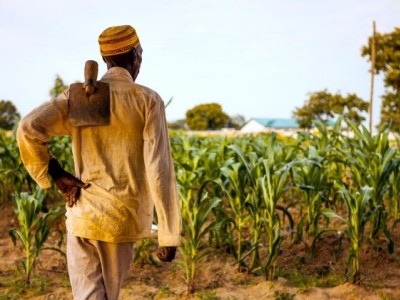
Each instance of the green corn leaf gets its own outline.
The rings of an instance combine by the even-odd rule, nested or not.
[[[332,218],[336,218],[338,219],[342,222],[347,224],[347,221],[342,217],[333,211],[333,210],[326,208],[321,210],[320,213],[321,214],[326,217],[330,219]]]
[[[287,216],[290,226],[291,230],[295,229],[294,228],[294,220],[292,216],[288,210],[289,207],[287,207],[285,208],[280,205],[276,205],[275,209],[282,211],[285,216]]]
[[[360,198],[361,208],[364,208],[367,203],[368,205],[368,203],[371,198],[371,194],[373,190],[374,189],[368,186],[364,186],[361,190]]]
[[[297,182],[296,186],[301,189],[306,191],[315,190],[316,190],[314,186],[310,185],[306,185],[298,183]]]

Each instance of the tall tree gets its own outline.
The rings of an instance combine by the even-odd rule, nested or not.
[[[393,32],[382,34],[377,32],[375,35],[375,74],[384,73],[384,80],[385,92],[382,96],[381,114],[380,125],[388,123],[392,123],[392,131],[400,132],[400,28],[395,28]],[[371,61],[372,49],[372,37],[369,37],[368,44],[363,46],[361,51],[361,55]]]
[[[49,93],[51,97],[55,97],[59,95],[65,90],[69,87],[68,86],[64,84],[64,82],[58,74],[57,73],[55,80],[53,88],[49,91]]]
[[[0,100],[0,128],[7,130],[11,130],[19,119],[20,115],[17,110],[15,106],[11,101],[7,100]]]
[[[215,103],[211,103],[209,104],[204,104],[198,105],[191,109],[186,112],[186,122],[188,126],[191,130],[212,130],[219,129],[225,126],[230,117],[227,114],[223,112],[222,108],[219,104]]]
[[[349,94],[344,98],[340,93],[332,94],[325,89],[324,90],[311,93],[303,106],[294,110],[293,115],[301,128],[311,128],[314,120],[318,119],[326,122],[330,119],[338,115],[344,115],[358,124],[360,124],[365,118],[361,113],[368,111],[369,103],[361,99],[355,94]]]

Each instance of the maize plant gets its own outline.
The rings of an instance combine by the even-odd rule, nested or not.
[[[65,213],[64,209],[58,208],[52,209],[44,214],[40,213],[42,207],[44,196],[43,190],[39,190],[34,196],[23,192],[15,196],[13,200],[15,211],[19,224],[19,228],[14,228],[9,231],[9,234],[13,241],[14,245],[16,245],[17,237],[21,242],[26,256],[21,260],[26,278],[26,283],[30,284],[31,275],[35,267],[35,263],[41,251],[46,250],[54,250],[65,256],[63,252],[60,250],[60,246],[63,240],[63,233],[59,230],[55,230],[59,235],[60,239],[58,244],[58,248],[52,247],[45,247],[44,244],[47,240],[51,232],[54,231],[53,227],[57,221],[61,219]]]
[[[208,149],[202,149],[202,150],[191,145],[192,137],[191,139],[182,137],[182,138],[175,137],[172,141],[172,145],[174,156],[174,162],[176,173],[176,177],[179,188],[180,194],[185,194],[184,197],[190,201],[194,200],[197,195],[196,189],[198,190],[202,180],[204,170],[201,166],[201,159],[204,155]]]
[[[354,133],[354,138],[347,138],[346,142],[351,147],[349,151],[340,150],[351,166],[352,178],[354,186],[354,190],[358,190],[365,185],[369,186],[373,189],[371,194],[372,206],[378,209],[372,220],[372,228],[370,234],[371,242],[377,237],[380,231],[383,231],[388,241],[389,252],[393,252],[393,243],[385,221],[388,214],[384,199],[390,188],[389,181],[391,175],[399,166],[399,160],[394,158],[398,149],[389,146],[388,132],[381,132],[373,137],[363,125],[361,131],[353,122],[346,120],[347,124],[350,126]]]
[[[251,152],[246,155],[240,148],[235,145],[232,145],[228,147],[233,150],[238,157],[242,166],[243,171],[241,177],[244,181],[243,185],[244,187],[243,191],[246,195],[245,208],[248,212],[249,218],[251,241],[250,249],[241,258],[242,265],[244,260],[249,255],[251,255],[251,259],[249,269],[251,270],[260,264],[260,259],[259,250],[262,226],[263,222],[261,214],[263,208],[262,201],[258,196],[257,192],[259,189],[259,183],[258,179],[262,177],[263,172],[262,167],[262,158],[259,158],[255,152]]]
[[[268,253],[264,264],[261,264],[261,269],[266,278],[272,281],[275,277],[276,259],[279,252],[279,248],[282,238],[280,234],[281,225],[279,215],[277,209],[277,204],[287,186],[287,178],[289,174],[289,166],[286,166],[279,170],[274,169],[274,160],[268,159],[270,160],[263,160],[265,171],[265,175],[259,179],[259,186],[261,190],[262,199],[264,203],[264,208],[262,211],[262,220],[265,225],[265,229],[268,241]]]
[[[214,181],[219,184],[228,200],[229,206],[233,216],[228,220],[232,220],[237,237],[237,246],[232,248],[237,261],[239,271],[243,268],[248,268],[245,262],[246,257],[252,254],[252,258],[249,268],[254,268],[254,266],[259,260],[258,250],[259,244],[261,226],[257,208],[258,207],[256,191],[257,179],[261,176],[260,161],[255,152],[245,153],[242,148],[235,144],[226,147],[234,153],[237,158],[238,162],[231,164],[229,159],[221,169],[221,174],[224,181],[220,179]],[[250,229],[252,236],[252,243],[245,253],[246,248],[243,241],[243,230],[249,223],[251,223]]]
[[[303,240],[303,231],[309,236],[315,237],[318,232],[318,214],[321,209],[323,204],[329,198],[329,186],[327,181],[326,166],[326,159],[315,153],[315,148],[310,147],[309,157],[305,159],[296,159],[291,164],[291,175],[293,184],[301,191],[301,204],[305,211],[300,213],[301,216],[297,226],[297,235],[299,240]]]
[[[6,197],[11,194],[16,193],[22,192],[24,188],[29,190],[30,193],[33,193],[36,185],[29,175],[24,167],[20,158],[15,133],[9,134],[1,130],[0,135],[0,175],[2,191],[2,196]]]
[[[373,190],[371,187],[365,186],[359,191],[353,194],[346,187],[336,183],[335,187],[345,202],[347,209],[347,219],[337,214],[332,209],[325,209],[321,211],[321,214],[329,218],[337,218],[346,225],[344,233],[350,240],[349,253],[346,263],[346,279],[349,280],[350,275],[353,283],[358,284],[361,282],[359,259],[359,252],[363,242],[363,237],[367,222],[371,221],[373,216],[375,215],[379,208],[373,205],[371,198]]]
[[[388,201],[389,210],[389,214],[392,218],[393,222],[391,230],[393,231],[394,227],[400,222],[400,163],[399,165],[390,176],[389,179],[389,183],[390,187]],[[400,139],[396,138],[396,144],[397,150],[400,146]],[[396,155],[397,153],[396,159],[400,159],[397,151]]]
[[[220,167],[226,164],[226,160],[229,160],[229,157],[226,157],[228,153],[227,152],[227,148],[229,141],[226,137],[215,137],[213,138],[209,138],[198,140],[201,141],[198,145],[199,148],[206,148],[207,152],[202,158],[202,165],[206,173],[206,178],[212,180],[219,178],[220,174]]]
[[[388,201],[389,210],[389,214],[393,221],[392,228],[391,227],[392,232],[395,227],[400,221],[400,168],[396,168],[396,170],[391,174],[389,178],[389,182],[388,182],[390,186]]]
[[[193,137],[189,139],[183,138],[179,140],[175,139],[172,144],[174,149],[180,148],[186,155],[180,156],[175,153],[176,174],[179,187],[179,191],[182,219],[182,223],[184,231],[184,235],[182,239],[183,245],[179,250],[183,258],[180,264],[183,268],[185,272],[185,278],[187,285],[188,293],[193,293],[197,266],[201,259],[210,251],[205,246],[204,239],[212,230],[217,224],[217,220],[207,221],[213,209],[217,207],[220,202],[218,198],[210,198],[207,193],[203,194],[204,188],[207,182],[212,182],[203,165],[205,160],[210,157],[210,153],[207,147],[202,148],[194,147],[193,143],[200,142]]]
[[[276,204],[287,187],[288,168],[280,173],[279,167],[282,163],[285,152],[276,140],[274,135],[271,135],[266,144],[259,141],[256,146],[248,142],[245,146],[231,145],[227,148],[232,150],[238,162],[222,168],[221,173],[225,181],[216,180],[222,187],[228,200],[233,216],[236,231],[237,243],[235,254],[239,270],[244,266],[253,272],[262,271],[267,278],[273,279],[275,261],[281,239],[280,232],[280,219],[278,213],[279,208],[291,218],[289,213]],[[264,238],[268,244],[268,252],[265,264],[261,264],[260,251]],[[251,240],[250,245],[247,250],[244,246],[243,230],[248,227]],[[251,255],[248,267],[244,259]],[[257,152],[245,152],[246,147],[250,150],[257,150]],[[257,153],[262,153],[264,157],[259,157]]]
[[[281,171],[280,168],[285,165],[285,160],[292,157],[290,153],[277,139],[275,134],[270,134],[265,142],[261,142],[259,138],[255,147],[262,156],[260,158],[256,153],[251,152],[246,155],[238,149],[233,148],[244,165],[245,174],[248,179],[248,193],[249,200],[246,204],[246,208],[250,216],[250,232],[252,240],[252,244],[248,254],[251,254],[250,269],[254,272],[261,270],[268,279],[274,279],[274,270],[276,256],[281,239],[280,232],[280,219],[278,214],[278,210],[288,217],[291,227],[293,227],[293,220],[287,209],[277,203],[288,187],[287,177],[290,166],[288,163]],[[259,252],[262,247],[262,240],[267,240],[268,246],[267,263],[262,265]]]
[[[209,218],[213,209],[218,206],[221,200],[217,198],[210,199],[206,193],[199,201],[194,201],[186,197],[186,193],[180,193],[181,206],[182,222],[184,233],[182,240],[183,246],[178,248],[182,256],[182,260],[179,265],[183,267],[185,274],[185,280],[187,284],[187,290],[188,294],[194,292],[195,286],[196,271],[200,262],[210,251],[206,246],[204,240],[206,236],[217,224],[217,220],[210,221]]]
[[[246,203],[249,201],[249,195],[246,195],[246,182],[244,178],[240,173],[241,163],[235,163],[221,168],[221,173],[225,179],[223,182],[221,179],[214,180],[222,189],[228,201],[233,216],[231,217],[237,237],[237,244],[235,254],[234,252],[237,262],[239,271],[246,265],[242,256],[243,244],[242,246],[243,238],[243,230],[247,223],[249,216],[245,208]]]

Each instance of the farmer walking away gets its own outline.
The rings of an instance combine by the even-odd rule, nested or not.
[[[29,173],[41,188],[50,188],[50,176],[67,201],[67,250],[68,270],[74,299],[118,299],[121,286],[130,266],[135,241],[151,236],[154,206],[157,214],[159,251],[157,255],[161,261],[170,262],[175,258],[176,247],[180,245],[181,221],[176,180],[171,153],[163,101],[155,91],[135,83],[142,61],[142,48],[134,28],[127,25],[107,28],[100,35],[98,39],[101,54],[108,69],[100,81],[96,81],[97,65],[93,60],[85,67],[85,83],[74,84],[59,96],[35,109],[22,119],[18,128],[17,137],[22,160]],[[71,136],[75,171],[75,176],[65,171],[49,150],[47,143],[52,136]]]

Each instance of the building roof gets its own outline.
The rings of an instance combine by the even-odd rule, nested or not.
[[[283,118],[253,118],[251,119],[261,124],[265,127],[272,128],[299,128],[299,126],[296,120],[297,119]]]
[[[296,119],[286,118],[253,118],[249,121],[253,120],[265,127],[267,128],[284,129],[291,129],[300,128],[298,123]],[[328,126],[332,126],[336,123],[335,122],[334,120],[328,120],[327,123]]]

